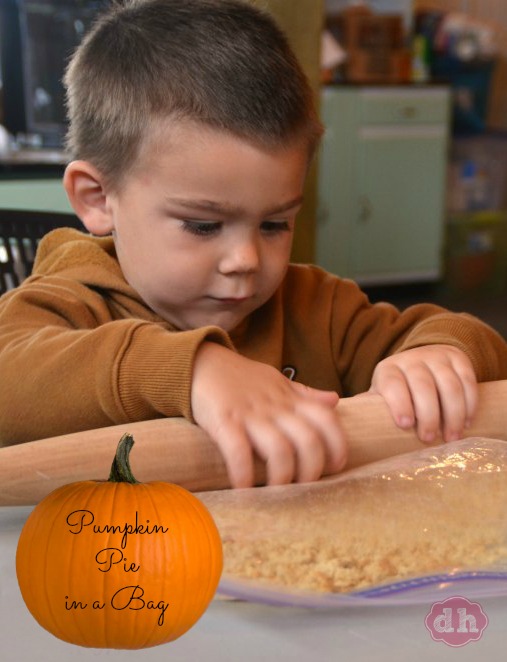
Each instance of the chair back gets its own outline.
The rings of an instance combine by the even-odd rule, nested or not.
[[[27,277],[31,274],[36,251],[40,239],[51,230],[61,227],[73,227],[84,231],[84,227],[76,215],[66,213],[0,209],[0,294],[16,287]]]

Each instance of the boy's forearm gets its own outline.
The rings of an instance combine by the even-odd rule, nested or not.
[[[193,358],[200,344],[207,338],[227,344],[227,336],[214,329],[201,329],[194,332],[172,333],[156,324],[133,320],[110,321],[94,329],[75,330],[56,325],[30,326],[18,324],[0,325],[0,446],[82,430],[164,416],[190,416],[190,387]]]

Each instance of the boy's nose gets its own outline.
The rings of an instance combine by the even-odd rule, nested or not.
[[[257,271],[259,267],[260,260],[258,247],[255,241],[245,241],[229,247],[224,253],[220,262],[219,269],[223,274],[242,273],[249,273]]]

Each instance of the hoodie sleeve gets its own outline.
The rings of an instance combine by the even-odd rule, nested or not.
[[[104,298],[98,292],[75,281],[54,276],[27,280],[22,286],[0,297],[0,446],[13,444],[88,429],[165,416],[184,416],[191,419],[190,393],[194,355],[204,340],[220,343],[232,349],[232,345],[226,333],[217,327],[206,327],[191,331],[171,331],[164,324],[138,319],[113,319]]]
[[[448,344],[460,349],[471,359],[478,382],[507,379],[507,343],[496,331],[476,317],[465,313],[454,313],[432,304],[423,303],[411,306],[402,311],[387,303],[370,303],[367,297],[352,281],[337,280],[334,287],[332,309],[332,332],[335,360],[346,394],[352,395],[369,389],[373,371],[378,362],[390,355],[413,348],[435,344]]]

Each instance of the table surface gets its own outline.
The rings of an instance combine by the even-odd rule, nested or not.
[[[258,660],[264,662],[328,662],[341,660],[385,662],[409,659],[414,662],[431,659],[437,662],[443,660],[477,661],[482,658],[491,662],[504,659],[507,640],[507,597],[489,597],[478,600],[490,621],[480,640],[457,648],[433,640],[423,623],[432,603],[395,606],[374,606],[333,609],[308,609],[270,606],[230,600],[215,599],[199,622],[181,638],[169,644],[139,651],[119,651],[86,649],[61,642],[41,628],[30,615],[21,598],[15,574],[15,554],[18,537],[30,507],[2,507],[0,511],[0,617],[1,638],[0,659],[4,662],[76,662],[96,660],[150,662],[154,661],[187,662],[251,662]]]

